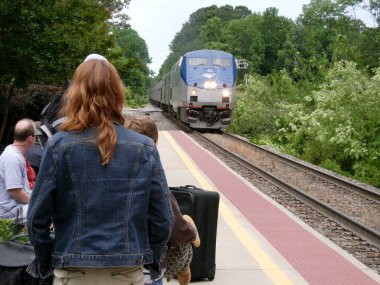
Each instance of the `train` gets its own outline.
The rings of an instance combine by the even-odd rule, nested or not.
[[[217,129],[226,128],[231,122],[233,109],[236,97],[237,66],[236,60],[232,54],[222,51],[221,50],[197,50],[185,53],[172,67],[171,71],[164,76],[149,92],[149,98],[152,103],[158,106],[164,111],[194,129]]]

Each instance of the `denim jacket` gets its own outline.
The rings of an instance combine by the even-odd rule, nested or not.
[[[90,129],[80,132],[59,132],[49,139],[46,145],[39,172],[31,198],[28,213],[28,229],[30,240],[34,245],[40,278],[52,268],[77,267],[125,267],[149,264],[155,271],[160,272],[160,264],[173,222],[173,215],[166,178],[160,160],[158,152],[152,140],[144,136],[116,124],[117,136],[117,147],[108,165],[103,167],[101,157],[96,146],[96,129]],[[53,222],[56,238],[50,236],[49,229]]]

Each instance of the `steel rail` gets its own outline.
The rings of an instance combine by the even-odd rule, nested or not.
[[[329,174],[318,169],[311,167],[304,163],[293,160],[282,155],[265,148],[252,143],[244,139],[234,135],[224,132],[223,131],[223,135],[236,140],[240,142],[250,146],[253,148],[263,152],[272,157],[285,163],[289,165],[294,166],[307,172],[313,175],[328,181],[337,185],[355,192],[361,195],[363,195],[369,198],[380,202],[380,193],[355,184],[351,182]]]

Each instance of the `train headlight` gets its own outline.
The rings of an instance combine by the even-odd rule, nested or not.
[[[210,89],[216,89],[217,85],[218,84],[214,81],[211,81],[210,84]]]
[[[197,89],[196,91],[195,89],[191,91],[191,95],[195,96],[197,93]]]
[[[205,81],[203,86],[204,86],[205,89],[216,89],[217,85],[218,84],[214,81]]]
[[[229,97],[230,93],[229,90],[223,90],[222,92],[222,96],[225,97]]]

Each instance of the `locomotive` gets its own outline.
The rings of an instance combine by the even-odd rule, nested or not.
[[[236,90],[237,70],[236,61],[232,54],[226,52],[215,50],[196,50],[184,54],[173,66],[170,72],[163,77],[161,81],[154,86],[150,91],[149,95],[151,102],[183,123],[189,124],[191,128],[198,129],[219,129],[224,128],[230,124],[232,112],[236,96]]]

